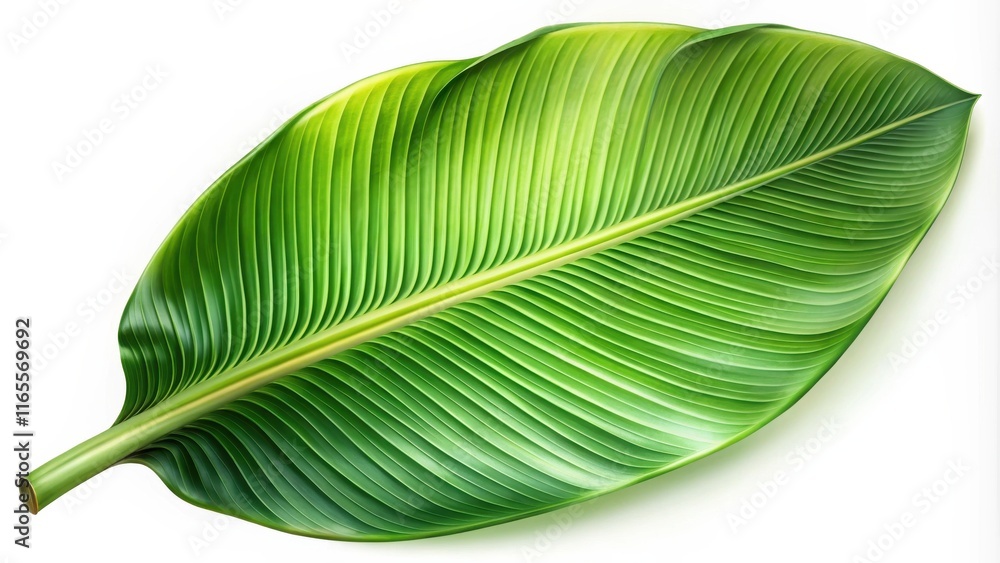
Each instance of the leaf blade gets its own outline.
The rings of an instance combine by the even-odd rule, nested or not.
[[[441,90],[409,110],[413,126],[427,112],[418,146],[384,151],[381,166],[351,150],[352,165],[376,180],[335,193],[386,210],[391,182],[411,180],[408,168],[395,177],[388,154],[419,155],[414,191],[424,197],[443,185],[435,217],[454,220],[488,210],[462,187],[471,174],[483,182],[481,201],[495,202],[489,155],[496,147],[519,177],[505,185],[516,196],[489,237],[478,240],[467,217],[458,231],[420,225],[427,239],[392,234],[386,214],[358,223],[356,232],[371,235],[335,271],[356,281],[356,272],[374,264],[375,283],[339,302],[333,330],[302,337],[323,321],[304,323],[295,334],[269,334],[271,351],[216,373],[206,359],[206,377],[154,388],[154,409],[196,397],[203,405],[130,459],[151,466],[176,493],[191,502],[297,533],[343,539],[398,539],[454,532],[544,511],[615,489],[697,459],[758,429],[802,395],[844,350],[871,314],[943,203],[958,168],[973,99],[910,63],[847,42],[783,28],[756,28],[697,34],[683,30],[656,45],[655,56],[620,89],[644,92],[650,112],[631,111],[622,128],[619,108],[587,95],[583,85],[608,85],[593,78],[594,58],[578,65],[558,56],[606,55],[610,50],[591,28],[570,28],[518,44],[516,53],[501,51],[448,76]],[[518,78],[552,75],[558,62],[569,77],[531,99],[508,130],[475,111],[477,87],[510,97]],[[419,240],[438,240],[431,266],[410,275],[381,254],[365,259],[368,246],[408,248],[401,265],[419,263]],[[614,305],[586,336],[602,342],[596,349],[565,341],[573,326],[588,321],[577,310]],[[286,284],[277,292],[285,297],[268,326],[280,324],[311,286]],[[616,38],[620,53],[642,54],[653,41],[634,42],[638,29]],[[589,149],[597,143],[619,164],[590,171]],[[902,169],[909,175],[891,191],[877,186]],[[611,121],[568,119],[586,107]],[[378,80],[381,111],[395,76]],[[292,264],[302,256],[277,253],[262,262]],[[871,201],[890,202],[891,215],[877,216]],[[361,116],[372,108],[346,105],[342,113]],[[528,167],[516,156],[524,146],[532,147]],[[334,345],[301,353],[326,336]],[[742,117],[748,106],[758,111],[748,127]],[[148,331],[148,312],[136,322]],[[397,134],[380,145],[397,147]],[[465,146],[477,148],[469,165]],[[557,34],[559,42],[534,44]],[[708,104],[695,98],[713,92]]]

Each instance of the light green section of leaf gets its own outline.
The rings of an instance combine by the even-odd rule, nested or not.
[[[683,465],[743,438],[788,408],[829,369],[867,322],[945,202],[960,166],[974,97],[914,64],[856,42],[775,26],[749,26],[712,31],[657,24],[595,24],[547,28],[477,59],[414,65],[366,79],[305,109],[217,181],[178,223],[145,270],[123,314],[120,339],[128,393],[116,426],[31,473],[35,510],[111,464],[130,461],[150,466],[175,493],[192,503],[293,533],[350,540],[395,540],[451,533],[527,516],[600,495]]]

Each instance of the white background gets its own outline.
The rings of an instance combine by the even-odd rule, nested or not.
[[[998,204],[998,7],[994,0],[711,0],[707,1],[515,0],[492,2],[406,0],[386,24],[375,26],[372,12],[387,9],[389,0],[335,2],[209,0],[142,3],[123,1],[67,2],[51,17],[39,16],[45,1],[15,0],[0,6],[0,113],[0,349],[13,362],[14,318],[32,316],[35,348],[52,356],[34,378],[32,423],[35,466],[109,426],[125,394],[116,342],[116,325],[135,278],[186,206],[216,177],[286,118],[311,102],[365,76],[413,62],[477,56],[551,21],[652,20],[707,27],[770,21],[862,40],[918,62],[965,89],[984,94],[975,111],[967,160],[951,200],[876,315],[850,350],[804,399],[758,434],[702,461],[580,507],[452,537],[388,544],[351,544],[296,537],[198,509],[174,497],[149,470],[133,465],[114,468],[50,506],[32,520],[31,550],[13,546],[12,515],[0,516],[4,554],[9,562],[106,560],[474,561],[853,562],[908,512],[916,521],[898,540],[882,536],[882,562],[997,562],[997,278],[982,262],[996,260]],[[77,167],[59,176],[52,167],[105,118],[113,127]],[[149,67],[167,73],[126,115],[117,99],[141,85]],[[942,495],[921,492],[945,476],[950,462],[969,467]],[[788,477],[769,497],[754,494],[780,470]],[[4,444],[3,474],[14,469],[9,436]],[[12,410],[13,393],[5,393],[0,412]],[[45,22],[33,34],[22,18]],[[833,433],[821,431],[826,419],[840,427]],[[356,37],[367,24],[374,37]],[[345,43],[361,51],[345,57]],[[733,525],[742,507],[747,520]],[[13,412],[1,427],[13,429]],[[795,448],[812,449],[807,460]]]

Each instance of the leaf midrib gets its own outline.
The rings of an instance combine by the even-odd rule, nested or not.
[[[287,374],[455,305],[650,233],[772,181],[878,137],[922,118],[959,104],[973,101],[975,97],[969,97],[935,107],[899,120],[839,144],[764,173],[639,216],[573,240],[534,253],[485,271],[450,282],[362,315],[224,371],[161,402],[157,407],[198,389],[219,388],[229,390],[228,402]]]
[[[192,386],[125,420],[62,455],[67,465],[97,463],[106,467],[124,461],[130,455],[159,438],[253,391],[297,370],[429,316],[444,309],[650,233],[765,184],[945,109],[976,100],[976,95],[964,98],[920,112],[767,172],[642,215],[578,238],[406,298],[257,357]]]
[[[228,402],[285,375],[436,313],[444,309],[656,231],[668,225],[866,142],[913,122],[953,106],[972,101],[971,96],[914,114],[803,158],[750,178],[718,188],[700,195],[647,213],[498,266],[436,287],[359,316],[228,369],[161,402],[157,406],[214,382],[225,384],[212,386],[242,391],[231,398]],[[283,373],[271,374],[276,369]]]

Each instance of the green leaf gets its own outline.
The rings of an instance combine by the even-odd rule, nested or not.
[[[592,24],[544,29],[479,59],[413,65],[363,80],[303,110],[219,179],[186,213],[155,254],[126,306],[119,334],[128,395],[115,426],[32,472],[28,491],[35,511],[109,465],[128,461],[149,466],[179,496],[197,505],[290,532],[341,540],[396,540],[457,532],[531,515],[600,495],[673,469],[736,442],[786,410],[824,374],[861,331],[940,210],[956,180],[975,97],[912,63],[852,41],[775,26],[750,26],[712,31],[658,24]]]

